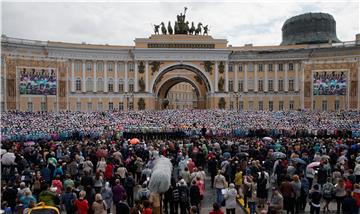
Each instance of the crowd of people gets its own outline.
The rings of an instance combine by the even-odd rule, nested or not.
[[[263,111],[250,112],[222,110],[166,110],[162,111],[132,111],[126,112],[122,111],[100,112],[55,112],[51,113],[41,112],[10,112],[2,113],[1,118],[1,141],[23,141],[46,140],[62,140],[73,139],[75,136],[97,138],[107,132],[110,136],[118,134],[131,132],[140,133],[151,133],[176,132],[180,131],[190,135],[195,131],[199,131],[199,127],[205,127],[208,136],[227,136],[231,135],[242,136],[251,136],[255,131],[259,131],[265,135],[274,136],[284,135],[288,136],[335,135],[344,135],[352,137],[360,137],[360,113],[355,111],[333,112],[316,112],[304,110],[286,112],[282,111],[273,112]]]
[[[203,213],[207,190],[215,193],[213,209],[209,214],[235,213],[239,206],[238,200],[243,200],[244,210],[249,209],[249,213],[299,213],[309,209],[312,214],[332,210],[331,204],[336,203],[336,213],[358,214],[360,203],[360,139],[352,136],[334,135],[309,136],[279,135],[273,137],[247,136],[239,137],[235,135],[209,135],[209,130],[219,129],[227,133],[233,133],[232,129],[239,127],[272,129],[283,128],[331,129],[358,131],[359,113],[352,112],[334,113],[292,112],[276,112],[272,113],[256,112],[239,113],[219,110],[202,110],[166,111],[160,112],[149,111],[124,113],[116,112],[90,113],[5,113],[2,117],[2,133],[1,162],[2,208],[5,213],[24,212],[42,202],[49,206],[58,207],[62,212],[83,214],[88,213],[100,214],[111,213],[157,214],[162,213],[170,214]],[[166,131],[187,126],[194,132],[199,134],[195,137],[184,136],[176,138],[127,139],[117,134],[137,125],[162,127]],[[171,182],[164,192],[151,191],[149,188],[154,166],[161,157],[169,158],[172,165]],[[11,140],[10,135],[15,133],[30,134],[32,130],[37,133],[59,133],[64,130],[98,132],[97,137],[86,134],[74,136],[70,135],[62,141],[44,138],[36,141],[23,141]]]

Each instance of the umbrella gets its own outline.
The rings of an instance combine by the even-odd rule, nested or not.
[[[307,168],[312,168],[316,167],[320,165],[320,162],[314,162],[310,163],[308,166],[307,164]]]
[[[340,162],[342,162],[349,159],[343,155],[339,157],[337,161]]]
[[[245,152],[240,152],[235,155],[240,158],[244,158],[249,156],[249,154]]]
[[[7,166],[15,164],[15,158],[16,158],[14,153],[7,153],[3,154],[3,155],[1,159],[1,161],[3,165],[7,165]]]
[[[277,159],[281,159],[286,157],[286,154],[285,154],[281,152],[275,152],[272,154],[273,158]]]
[[[292,160],[295,162],[305,165],[306,163],[307,162],[300,158],[293,158]]]
[[[339,147],[341,148],[348,149],[350,147],[348,145],[344,144],[340,144]]]
[[[136,145],[136,144],[140,143],[139,139],[135,138],[134,138],[130,140],[130,144],[132,145]]]
[[[331,157],[327,155],[323,155],[322,154],[321,159],[325,159],[329,160],[330,158]]]
[[[35,142],[33,141],[27,141],[29,142],[25,142],[24,145],[25,146],[31,146],[35,145]]]
[[[272,142],[274,140],[270,137],[265,137],[261,139],[264,141]]]
[[[1,155],[5,154],[7,151],[5,149],[1,149],[0,152]]]

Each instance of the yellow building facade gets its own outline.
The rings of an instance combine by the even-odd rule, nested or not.
[[[152,109],[157,110],[167,108],[165,101],[171,88],[178,83],[188,83],[195,89],[196,99],[193,106],[200,109],[213,109],[218,108],[244,110],[287,110],[308,109],[326,111],[343,110],[347,109],[360,110],[360,36],[349,42],[313,44],[286,44],[275,46],[255,46],[251,44],[237,47],[228,45],[228,41],[224,39],[216,39],[208,35],[161,35],[155,34],[147,38],[136,38],[134,46],[100,45],[28,40],[1,36],[1,111],[97,111],[118,110],[122,111]]]

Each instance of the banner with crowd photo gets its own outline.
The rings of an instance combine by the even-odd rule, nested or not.
[[[24,67],[24,69],[20,71],[20,82],[19,80],[20,95],[56,95],[57,87],[57,81],[56,74],[55,70],[51,69],[25,69]]]
[[[313,75],[313,95],[346,95],[347,93],[347,88],[348,86],[347,81],[347,77],[346,72],[342,71],[330,71],[326,72],[314,72]]]

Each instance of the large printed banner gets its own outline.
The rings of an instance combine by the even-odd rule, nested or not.
[[[57,87],[56,73],[55,70],[51,69],[25,69],[25,68],[20,71],[20,81],[19,85],[20,91],[20,95],[56,95]]]
[[[334,71],[331,71],[327,72],[314,72],[313,77],[313,95],[346,95],[347,91],[347,77],[345,73],[346,72]]]

